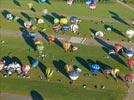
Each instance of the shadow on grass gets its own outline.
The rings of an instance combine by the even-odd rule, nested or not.
[[[125,37],[126,37],[122,32],[112,26],[105,24],[104,27],[106,29],[110,27],[112,30],[112,32],[117,33],[117,34],[122,36]]]
[[[127,22],[121,18],[118,14],[114,12],[109,10],[109,12],[111,15],[111,17],[119,22],[129,26],[131,26],[127,23],[129,22]]]
[[[27,13],[23,12],[19,13],[28,20],[32,19],[31,18]]]
[[[22,31],[22,36],[27,44],[34,50],[36,50],[36,46],[34,45],[34,41],[33,40],[30,36],[28,31],[23,28],[20,28],[21,33]]]
[[[112,55],[111,53],[110,57],[114,60],[121,64],[127,68],[128,68],[126,63],[124,62],[120,56],[121,55],[114,54]],[[109,49],[104,47],[101,48],[109,55]]]
[[[37,91],[33,90],[31,90],[31,94],[32,100],[45,100]]]
[[[61,18],[65,18],[66,17],[62,15],[58,15],[58,14],[54,12],[50,13],[56,18],[61,19]]]
[[[95,33],[98,31],[96,30],[91,28],[89,29],[95,36]]]
[[[99,38],[95,38],[96,41],[104,47],[109,49],[113,49],[113,45],[109,44],[105,41]]]
[[[54,24],[54,17],[48,14],[42,17],[47,20],[49,23]]]
[[[40,60],[38,66],[40,70],[44,75],[46,78],[46,72],[45,74],[46,68],[46,67]],[[27,57],[31,65],[32,65],[33,61],[37,59],[32,58],[34,57],[29,56]]]
[[[2,60],[5,60],[5,65],[8,65],[12,63],[12,57],[8,56],[4,56],[3,58],[2,56]]]
[[[69,77],[66,71],[65,72],[65,67],[66,63],[62,60],[57,60],[59,61],[54,60],[53,63],[53,64],[56,68],[56,69],[62,73],[62,74],[68,78],[69,78]]]
[[[18,6],[21,7],[21,5],[19,1],[15,0],[13,0],[13,3]]]

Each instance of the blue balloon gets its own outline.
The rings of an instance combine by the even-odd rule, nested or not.
[[[62,30],[66,31],[67,30],[69,29],[69,26],[66,24],[62,26]]]
[[[36,67],[39,63],[39,61],[37,60],[32,60],[32,67]]]
[[[38,0],[39,3],[46,3],[48,1],[46,0]]]
[[[133,51],[128,49],[126,52],[128,54],[134,54],[134,52]]]
[[[100,66],[97,64],[92,64],[91,67],[91,71],[93,74],[97,74],[98,70],[99,72]]]
[[[69,75],[70,76],[75,77],[79,76],[79,72],[77,71],[72,71],[68,73]]]
[[[78,18],[73,16],[70,18],[70,22],[73,24],[75,24],[77,22]]]

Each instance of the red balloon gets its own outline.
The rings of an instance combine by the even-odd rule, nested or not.
[[[122,45],[120,43],[116,43],[114,46],[114,49],[117,54],[122,48]]]

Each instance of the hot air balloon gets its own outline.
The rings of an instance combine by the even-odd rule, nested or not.
[[[14,19],[14,16],[13,15],[9,13],[9,14],[6,15],[6,18],[10,21]]]
[[[36,39],[35,40],[35,45],[39,45],[43,44],[42,40],[38,38]]]
[[[97,31],[95,34],[96,37],[103,37],[104,35],[105,34],[101,31]]]
[[[56,41],[55,40],[55,36],[53,35],[49,35],[48,38],[49,43]]]
[[[89,3],[89,8],[93,10],[96,9],[96,4],[94,3],[90,4]]]
[[[24,22],[24,24],[25,28],[30,29],[32,27],[32,23],[29,21],[28,21]]]
[[[61,18],[60,20],[60,24],[63,24],[61,25],[66,24],[68,23],[68,22],[67,18]]]
[[[44,20],[40,18],[39,18],[37,23],[39,24],[43,24],[44,22]]]
[[[131,22],[132,25],[134,25],[134,19],[132,19]]]
[[[33,59],[31,65],[32,67],[36,67],[39,63],[39,61],[35,59]]]
[[[134,30],[132,29],[128,29],[126,32],[127,37],[130,39],[134,36]]]
[[[74,70],[68,73],[70,79],[74,81],[78,79],[79,77],[79,72]]]
[[[77,24],[79,20],[79,18],[74,16],[70,17],[70,22],[73,24]]]
[[[79,27],[77,24],[72,24],[70,27],[72,32],[76,33],[78,31]]]
[[[1,61],[0,62],[0,71],[3,70],[4,66],[5,66],[5,62]]]
[[[73,66],[70,64],[66,64],[65,69],[67,73],[72,71],[73,70]]]
[[[71,46],[71,43],[67,41],[66,40],[63,44],[63,47],[65,51],[66,53],[67,51]]]
[[[54,31],[56,31],[56,32],[60,30],[61,28],[60,24],[54,24],[53,27]]]
[[[28,65],[22,65],[21,69],[24,74],[27,74],[29,72],[30,68],[30,66]]]
[[[27,4],[29,9],[32,9],[33,7],[33,3],[29,3]]]
[[[133,82],[134,80],[134,74],[126,74],[125,76],[125,80],[129,82]]]
[[[116,79],[117,78],[117,74],[121,71],[117,68],[115,68],[111,70],[111,75]]]
[[[72,4],[74,0],[67,0],[67,4],[69,5],[73,5]]]
[[[94,0],[86,0],[85,4],[86,3],[88,5],[94,3]]]
[[[134,53],[134,51],[130,48],[126,50],[126,54],[129,58],[133,57]]]
[[[49,0],[38,0],[39,3],[45,3]]]
[[[134,66],[134,59],[132,58],[130,59],[128,59],[128,64],[132,69]]]
[[[100,70],[100,66],[97,64],[92,64],[91,67],[91,72],[94,74],[98,74],[96,73]]]
[[[52,77],[52,76],[54,72],[51,68],[47,68],[45,73],[46,73],[47,80],[49,81],[49,78]]]
[[[44,15],[48,14],[48,9],[43,9],[42,11],[42,15]]]
[[[57,18],[54,19],[54,24],[57,24],[61,21]]]
[[[69,30],[69,26],[67,24],[64,24],[64,26],[63,24],[61,28],[64,32],[65,31]]]
[[[114,48],[115,52],[118,53],[119,53],[122,48],[122,45],[119,43],[115,43]]]

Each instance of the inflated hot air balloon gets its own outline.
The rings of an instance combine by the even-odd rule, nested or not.
[[[71,43],[67,41],[66,40],[63,44],[63,47],[65,51],[66,53],[69,48],[70,50],[71,44]]]
[[[114,48],[115,52],[118,53],[119,53],[122,48],[122,45],[119,43],[115,43]]]
[[[65,69],[67,73],[72,71],[73,70],[74,70],[72,65],[70,64],[66,64]]]
[[[29,9],[32,9],[33,7],[33,3],[29,3],[27,4]]]
[[[49,0],[38,0],[39,3],[45,3]]]
[[[89,3],[89,8],[93,10],[96,9],[96,4],[94,3],[90,4]]]
[[[64,24],[64,26],[63,24],[61,28],[64,32],[65,31],[69,30],[69,26],[67,24]]]
[[[128,65],[133,68],[134,66],[134,59],[130,58],[132,59],[128,59]]]
[[[55,41],[55,36],[53,35],[49,35],[48,38],[48,42],[50,43]]]
[[[30,68],[30,66],[28,65],[22,65],[21,69],[24,74],[27,74],[29,72]]]
[[[68,23],[68,22],[67,18],[61,18],[60,20],[60,24],[63,24],[61,25],[66,24]]]
[[[126,50],[126,54],[129,58],[133,57],[134,53],[134,51],[130,48]]]
[[[12,19],[13,21],[14,17],[13,15],[9,13],[9,14],[6,15],[6,18],[11,21]]]
[[[104,35],[105,34],[101,31],[97,31],[95,34],[96,37],[103,37]]]
[[[57,18],[54,19],[54,24],[57,24],[61,21]]]
[[[52,77],[52,76],[54,72],[51,68],[47,68],[45,74],[46,72],[46,76],[49,82],[49,78]]]
[[[74,0],[67,0],[67,4],[69,5],[73,5],[72,4]]]
[[[35,40],[35,45],[39,45],[43,44],[42,40],[38,38],[36,39]]]
[[[54,24],[53,26],[53,30],[57,32],[57,30],[58,32],[61,28],[60,24]]]
[[[78,31],[79,27],[77,24],[72,24],[70,27],[72,32],[75,33]]]
[[[79,72],[74,70],[68,73],[70,79],[74,81],[78,79],[79,77]]]
[[[134,19],[132,19],[131,22],[132,25],[134,25]]]
[[[6,63],[0,62],[0,71],[4,68],[5,64]]]
[[[24,27],[28,29],[30,29],[32,27],[32,23],[30,21],[26,21],[25,23],[24,21]]]
[[[44,15],[44,16],[48,14],[48,9],[43,9],[42,11],[42,15]]]
[[[126,32],[127,37],[130,39],[134,36],[134,29],[128,29]]]
[[[39,61],[35,59],[33,59],[31,65],[33,67],[37,67],[39,63]]]
[[[39,18],[37,23],[39,24],[43,24],[44,22],[44,20],[40,18]]]
[[[93,1],[95,0],[85,0],[85,3],[88,5],[94,3]]]
[[[97,64],[92,64],[91,67],[91,72],[94,74],[98,74],[96,73],[100,70],[100,66]]]
[[[132,81],[130,82],[134,81],[134,74],[126,74],[125,77],[126,82],[127,81]]]
[[[79,18],[74,16],[73,15],[70,19],[70,22],[73,24],[77,24],[79,20]]]
[[[117,74],[121,71],[117,68],[115,68],[111,70],[111,75],[116,79],[117,78]]]

